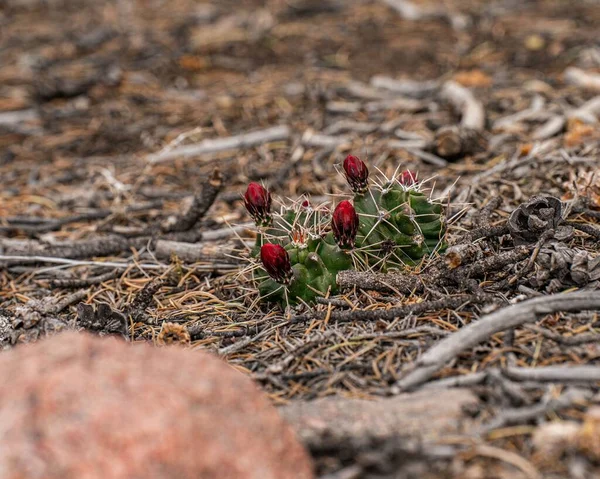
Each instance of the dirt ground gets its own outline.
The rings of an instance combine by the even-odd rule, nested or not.
[[[373,442],[311,445],[320,478],[375,477],[592,477],[600,472],[600,434],[594,413],[600,385],[597,306],[592,307],[600,276],[600,159],[600,49],[597,38],[600,5],[592,1],[528,1],[274,0],[270,1],[114,0],[0,0],[0,338],[5,349],[66,328],[88,329],[103,334],[121,334],[133,341],[180,342],[211,350],[259,382],[277,405],[324,397],[375,398],[428,387],[469,389],[477,398],[477,407],[465,413],[473,427],[441,439],[396,436]],[[339,165],[349,152],[390,176],[399,168],[415,171],[445,204],[449,243],[459,250],[457,264],[442,255],[409,270],[390,288],[390,278],[356,277],[338,298],[325,298],[314,308],[287,309],[261,303],[249,277],[247,245],[255,233],[240,197],[249,181],[263,181],[278,199],[326,201],[348,192]],[[406,383],[423,353],[486,315],[527,299],[558,296],[562,291],[589,294],[582,304],[529,311],[530,320],[492,332],[472,347],[456,352],[422,382]],[[522,240],[507,219],[519,207],[534,237]],[[534,195],[553,196],[564,203],[541,206],[556,216],[540,225]],[[225,147],[222,140],[259,131]],[[192,205],[192,222],[182,213]],[[444,150],[449,134],[454,151]],[[550,438],[548,424],[560,431]]]

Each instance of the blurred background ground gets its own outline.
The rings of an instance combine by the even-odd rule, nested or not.
[[[346,191],[344,178],[336,170],[350,151],[389,175],[400,165],[415,171],[449,203],[450,240],[481,226],[502,226],[515,207],[537,194],[550,194],[565,201],[585,197],[585,203],[564,216],[593,229],[573,233],[565,243],[586,253],[586,284],[553,274],[561,268],[540,264],[525,270],[530,254],[478,276],[470,294],[488,293],[503,302],[582,287],[596,289],[600,190],[598,144],[600,47],[597,40],[600,6],[595,1],[316,1],[173,1],[0,0],[0,307],[6,348],[66,327],[125,334],[139,341],[190,341],[192,348],[209,348],[258,381],[277,404],[328,396],[367,398],[390,395],[403,367],[441,338],[487,312],[479,305],[451,306],[389,319],[330,321],[329,313],[347,308],[379,311],[457,295],[463,285],[434,285],[416,294],[393,294],[354,288],[341,303],[321,304],[313,311],[284,311],[257,304],[257,293],[239,273],[245,267],[244,242],[229,227],[249,221],[239,197],[248,181],[264,181],[277,197],[297,199],[304,193],[319,201]],[[420,455],[418,445],[345,444],[348,454],[319,452],[319,473],[331,477],[440,477],[592,477],[596,457],[571,445],[549,459],[536,456],[532,436],[546,421],[581,420],[598,393],[596,380],[579,385],[586,394],[556,411],[550,406],[484,434],[456,439],[446,452],[405,469],[396,456]],[[459,376],[512,363],[524,368],[557,364],[597,365],[597,340],[574,345],[548,339],[549,335],[596,334],[597,314],[555,314],[541,319],[536,330],[521,328],[494,336],[489,342],[450,363],[438,377]],[[217,233],[199,243],[191,261],[160,254],[150,227],[181,211],[217,166],[222,173],[225,187],[198,229]],[[476,385],[477,409],[468,414],[484,424],[508,409],[541,404],[560,397],[566,386],[560,382],[519,384],[519,392],[506,395],[506,380]],[[450,80],[468,90],[484,110],[483,143],[446,159],[434,145],[440,130],[461,125],[461,111],[441,91]],[[281,125],[287,126],[269,141],[201,154],[177,154],[177,148]],[[80,243],[95,241],[122,245],[103,254],[61,254]],[[514,250],[513,240],[500,234],[481,247],[484,258]],[[156,278],[162,279],[142,309],[132,306],[133,298]],[[112,312],[95,316],[77,303],[109,305]],[[185,327],[166,335],[164,321]],[[386,450],[375,458],[355,451]],[[241,238],[251,238],[251,230],[238,229]],[[549,277],[536,274],[555,267]]]

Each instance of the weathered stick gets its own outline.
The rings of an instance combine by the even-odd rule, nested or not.
[[[480,428],[479,433],[485,434],[495,429],[510,425],[521,424],[532,419],[540,417],[550,412],[557,411],[571,407],[576,404],[581,404],[590,400],[593,394],[591,391],[584,391],[577,389],[568,389],[557,398],[549,398],[533,405],[514,409],[507,409],[501,412],[491,421]]]
[[[169,259],[173,255],[185,263],[205,262],[209,262],[215,265],[215,267],[221,270],[226,269],[237,269],[243,260],[237,260],[233,257],[234,251],[230,248],[219,248],[216,252],[205,244],[199,243],[188,243],[164,240],[157,240],[154,252],[158,259]],[[226,256],[228,252],[230,256]]]
[[[399,317],[405,317],[412,314],[418,315],[428,311],[438,311],[444,309],[455,309],[467,303],[471,302],[475,303],[490,302],[491,297],[486,296],[464,295],[446,297],[438,300],[427,301],[386,309],[343,311],[335,311],[329,315],[330,322],[376,321],[378,320],[391,321]],[[316,313],[304,314],[292,317],[289,321],[289,324],[305,322],[315,319],[325,319],[327,312],[318,312]]]
[[[376,75],[370,79],[370,85],[376,88],[387,90],[391,92],[410,97],[421,98],[428,97],[438,89],[440,85],[438,80],[418,81],[407,79],[399,79],[399,80],[384,76]]]
[[[338,136],[334,136],[318,133],[308,130],[302,135],[301,141],[303,145],[311,147],[315,147],[334,148],[346,143],[350,143],[350,138],[342,135]]]
[[[461,127],[472,129],[478,131],[482,131],[485,126],[485,111],[482,104],[478,101],[470,90],[453,81],[447,81],[444,85],[441,92],[441,96],[452,104],[454,108],[461,112]]]
[[[413,3],[413,2],[406,0],[383,0],[383,2],[393,9],[403,18],[410,21],[420,21],[437,19],[446,20],[456,29],[464,29],[469,25],[470,19],[466,16],[458,13],[452,14],[445,10],[433,8],[424,8]]]
[[[459,432],[463,428],[469,428],[473,424],[464,412],[466,407],[478,405],[478,400],[474,394],[464,389],[449,389],[432,394],[428,391],[419,392],[373,401],[335,397],[318,399],[313,401],[295,401],[278,409],[293,427],[304,444],[311,448],[317,447],[324,440],[334,438],[338,441],[352,439],[378,438],[383,439],[398,436],[404,436],[424,439],[432,435],[437,436]],[[440,403],[446,406],[439,407]]]
[[[214,174],[202,185],[202,189],[195,197],[189,210],[178,216],[173,218],[170,223],[162,226],[162,233],[155,227],[150,227],[142,236],[131,238],[126,238],[114,235],[85,241],[64,243],[47,246],[41,243],[29,242],[23,246],[12,243],[8,240],[0,240],[0,251],[7,253],[4,258],[6,262],[3,266],[15,265],[22,261],[26,263],[41,261],[45,258],[80,259],[115,255],[133,249],[138,249],[148,246],[153,247],[158,239],[188,242],[198,242],[202,237],[202,233],[194,228],[203,217],[214,202],[223,185],[222,178],[216,169]]]
[[[24,110],[21,110],[4,112],[0,113],[0,125],[12,125],[18,123],[39,119],[39,113],[34,109],[28,109]]]
[[[431,381],[423,385],[423,389],[439,388],[443,389],[455,387],[467,387],[481,384],[486,381],[489,377],[499,375],[516,382],[569,384],[570,383],[590,383],[590,385],[600,381],[600,366],[589,365],[557,365],[542,367],[533,367],[531,368],[510,366],[505,368],[491,368],[467,374],[449,377]]]
[[[587,72],[581,69],[574,67],[570,67],[565,70],[564,74],[564,78],[565,82],[576,86],[595,91],[600,91],[600,75]]]
[[[29,256],[9,255],[0,255],[0,268],[7,267],[18,264],[48,263],[55,264],[77,266],[98,266],[114,268],[127,269],[136,265],[145,270],[148,269],[163,270],[168,268],[168,265],[156,264],[139,264],[132,262],[121,262],[87,261],[51,256],[39,256],[33,255]]]
[[[514,128],[514,125],[525,121],[538,120],[543,120],[550,114],[543,109],[546,107],[546,101],[542,96],[536,95],[531,102],[530,106],[528,108],[498,119],[493,122],[492,127],[494,131]]]
[[[291,134],[291,130],[288,126],[282,125],[274,127],[229,137],[225,138],[208,139],[196,144],[180,146],[167,151],[157,153],[148,157],[148,162],[154,164],[180,157],[184,158],[228,150],[240,149],[274,141],[285,140],[289,138]]]
[[[121,273],[118,269],[116,269],[100,275],[87,278],[83,278],[55,279],[50,282],[50,286],[53,288],[81,288],[103,283],[104,282],[118,278]]]
[[[400,390],[407,390],[415,387],[425,382],[450,361],[463,351],[473,347],[499,332],[532,322],[542,316],[560,311],[567,311],[571,312],[600,309],[600,296],[594,291],[577,292],[538,297],[507,307],[481,318],[442,340],[430,349],[413,364],[410,370],[396,383]]]
[[[199,192],[195,194],[191,205],[188,210],[178,217],[176,217],[162,226],[163,233],[189,231],[203,218],[214,202],[217,196],[223,187],[223,178],[218,168],[216,168],[209,180],[204,182]]]
[[[516,367],[508,367],[502,370],[503,374],[511,380],[520,381],[559,382],[563,383],[570,382],[595,382],[600,381],[600,366],[588,365],[554,365],[552,366],[530,368]]]
[[[351,288],[355,286],[362,289],[388,292],[391,291],[397,291],[408,295],[422,288],[422,282],[420,277],[416,275],[397,273],[389,274],[391,273],[362,272],[351,270],[339,272],[337,276],[337,283],[340,289],[344,289]]]
[[[436,133],[434,141],[434,147],[437,154],[442,158],[452,159],[469,155],[480,152],[485,151],[487,143],[480,131],[474,129],[461,126],[457,126],[453,125],[439,129]]]
[[[577,108],[567,112],[567,118],[579,120],[589,124],[597,123],[600,116],[600,96],[596,96]]]
[[[533,131],[532,135],[532,139],[537,140],[544,140],[552,137],[561,132],[564,128],[566,124],[566,118],[561,115],[552,115],[545,123]]]
[[[0,226],[0,231],[22,231],[29,234],[40,234],[45,232],[59,230],[63,226],[73,223],[103,219],[115,214],[125,214],[158,208],[162,207],[162,200],[156,200],[147,203],[127,206],[121,210],[101,209],[60,218],[54,219],[47,219],[28,217],[8,217],[3,219],[8,223],[8,226]]]
[[[419,158],[425,162],[439,167],[443,167],[447,166],[448,162],[444,159],[430,153],[416,149],[412,148],[405,148],[407,152]]]
[[[338,272],[337,283],[341,289],[356,287],[367,290],[390,292],[399,292],[405,294],[410,294],[422,290],[426,283],[434,283],[445,280],[459,283],[467,278],[479,277],[502,268],[508,265],[516,263],[529,257],[532,249],[532,245],[520,245],[514,249],[494,255],[485,257],[471,264],[459,265],[453,265],[457,262],[461,262],[465,259],[452,256],[456,250],[450,249],[448,260],[450,264],[449,269],[437,268],[431,268],[427,273],[420,275],[393,272],[389,273],[361,272],[350,270]],[[460,243],[463,247],[468,245]]]

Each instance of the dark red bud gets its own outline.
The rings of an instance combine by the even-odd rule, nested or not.
[[[268,190],[267,190],[260,184],[253,182],[248,185],[244,198],[245,207],[253,218],[258,226],[268,226],[271,222],[271,196]]]
[[[337,205],[332,217],[332,230],[335,238],[338,244],[341,248],[351,248],[354,246],[354,242],[359,226],[359,217],[350,201],[344,200]]]
[[[357,157],[356,156],[348,155],[343,162],[343,166],[346,176],[346,178],[351,187],[353,192],[362,194],[366,192],[368,187],[368,180],[369,172],[367,167],[364,162]]]
[[[411,186],[415,183],[417,179],[417,175],[409,170],[404,170],[400,175],[398,179],[398,181],[401,185],[406,186]]]
[[[267,273],[276,281],[281,283],[288,284],[292,277],[293,273],[289,257],[287,251],[280,245],[268,243],[262,246],[260,253],[263,266]]]
[[[306,209],[308,209],[310,206],[310,202],[306,199],[302,201],[301,206]]]

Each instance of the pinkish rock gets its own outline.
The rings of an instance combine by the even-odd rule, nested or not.
[[[139,479],[178,478],[259,479],[312,478],[311,464],[306,453],[265,395],[261,393],[251,380],[208,353],[173,348],[156,348],[149,345],[131,345],[116,339],[103,339],[79,333],[65,333],[32,345],[23,345],[0,355],[0,477],[4,479],[31,478]]]

